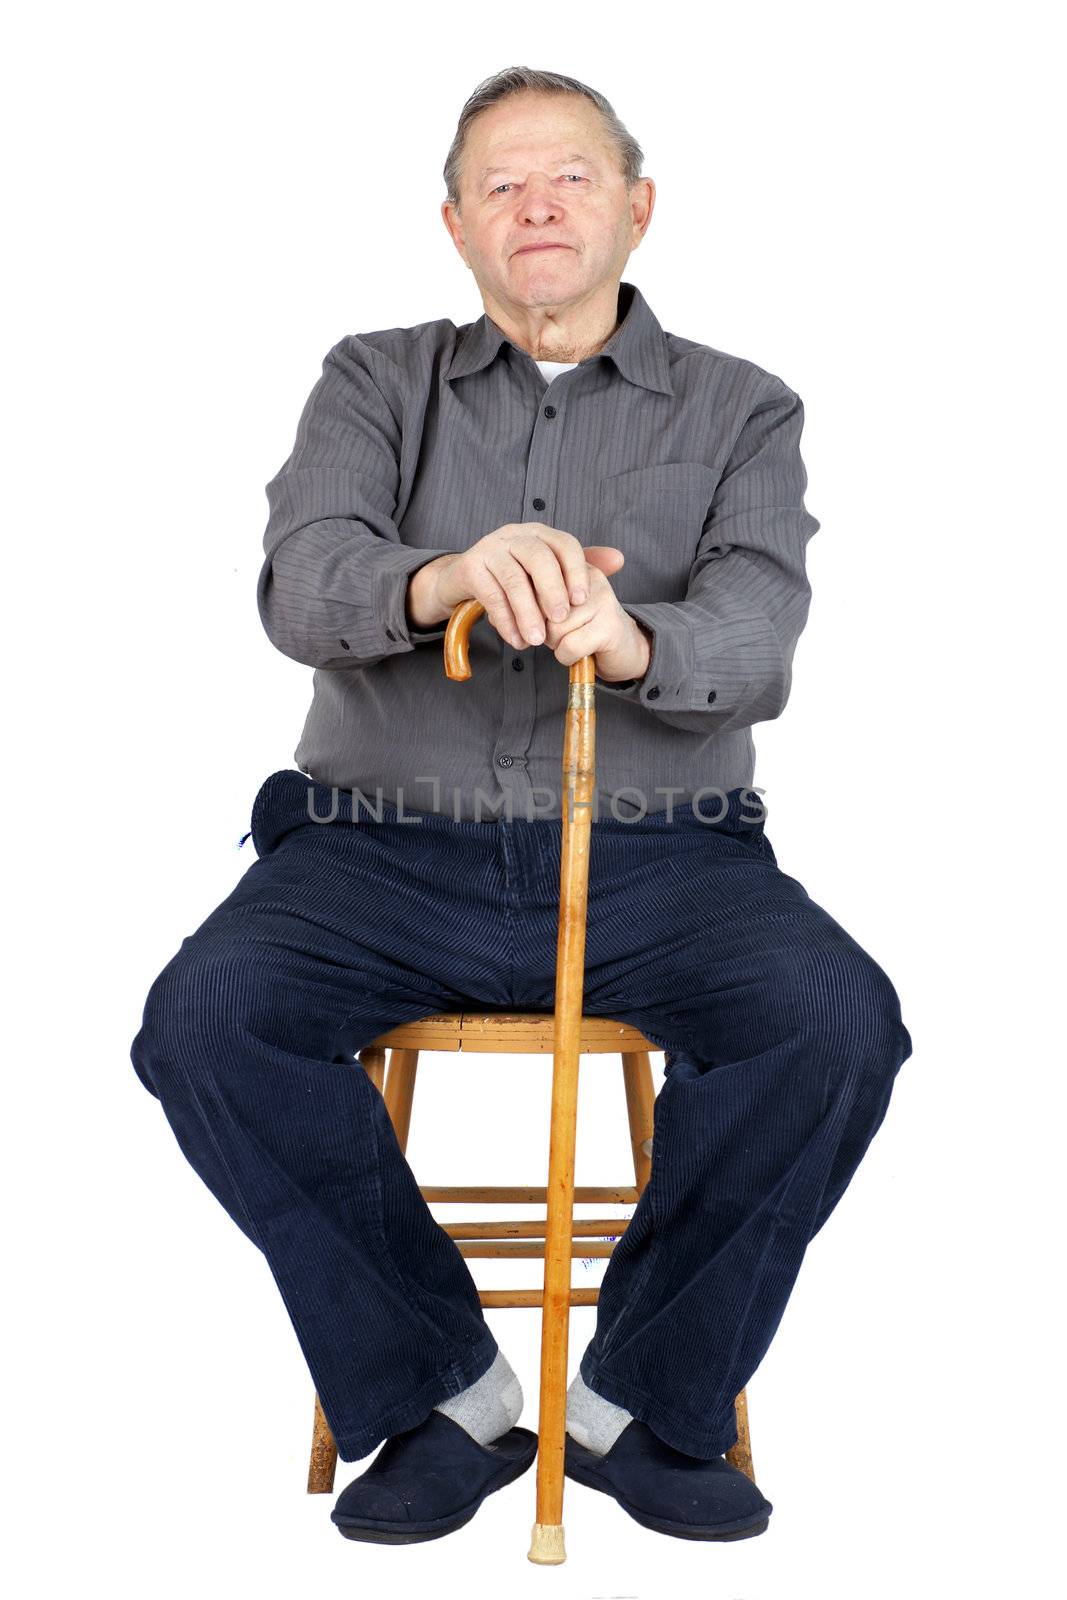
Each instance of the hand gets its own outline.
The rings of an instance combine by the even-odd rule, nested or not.
[[[603,552],[603,563],[599,566],[588,565],[589,597],[587,602],[571,609],[566,619],[548,624],[546,641],[560,664],[567,667],[586,655],[593,655],[596,675],[607,682],[645,677],[651,657],[651,635],[623,610],[608,579],[607,573],[617,571],[626,558],[612,547],[594,547],[598,557]]]
[[[551,625],[569,622],[573,607],[589,603],[594,579],[623,565],[624,553],[611,546],[584,547],[572,534],[534,522],[505,525],[485,536],[463,553],[445,555],[419,569],[409,582],[407,604],[409,620],[417,627],[430,628],[447,619],[462,600],[475,598],[484,606],[487,618],[505,641],[518,650],[547,641]],[[606,603],[601,592],[598,610]],[[615,648],[621,643],[616,631]]]

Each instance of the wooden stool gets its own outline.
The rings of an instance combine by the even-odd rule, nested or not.
[[[554,1054],[554,1017],[552,1013],[489,1011],[436,1014],[392,1028],[360,1052],[359,1060],[383,1096],[402,1151],[406,1151],[420,1050],[518,1054]],[[582,1016],[579,1047],[582,1054],[620,1053],[634,1167],[634,1183],[574,1187],[573,1201],[587,1203],[635,1203],[649,1180],[655,1094],[649,1055],[659,1048],[630,1025],[599,1016]],[[441,1224],[466,1258],[544,1258],[547,1218]],[[420,1186],[420,1193],[428,1203],[548,1203],[545,1186]],[[628,1219],[609,1217],[573,1219],[571,1257],[610,1257]],[[329,1493],[333,1488],[338,1450],[316,1394],[308,1493]],[[726,1459],[754,1481],[745,1389],[741,1391],[735,1402],[737,1440]],[[509,1290],[478,1290],[482,1308],[543,1306],[543,1289],[517,1288]],[[570,1288],[570,1305],[597,1305],[600,1288]],[[391,1054],[386,1075],[386,1049]]]

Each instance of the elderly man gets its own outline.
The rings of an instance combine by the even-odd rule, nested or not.
[[[665,1051],[666,1077],[655,1107],[652,1178],[605,1271],[595,1330],[567,1394],[567,1470],[653,1529],[694,1539],[742,1538],[766,1528],[770,1502],[723,1458],[736,1439],[733,1402],[769,1348],[809,1242],[836,1205],[885,1114],[896,1072],[912,1050],[893,985],[875,961],[777,865],[753,784],[752,725],[782,713],[809,598],[804,547],[820,524],[803,508],[802,401],[782,379],[751,362],[665,331],[623,269],[649,226],[656,194],[637,145],[602,95],[570,77],[514,67],[481,84],[464,107],[445,169],[444,224],[482,294],[483,316],[458,328],[447,319],[345,337],[328,353],[287,461],[272,481],[258,604],[268,636],[285,655],[318,669],[295,769],[273,774],[256,795],[250,824],[258,859],[155,979],[132,1051],[138,1077],[159,1100],[185,1155],[272,1268],[343,1460],[382,1450],[340,1495],[332,1518],[349,1538],[398,1543],[448,1534],[532,1463],[537,1435],[518,1425],[522,1388],[485,1321],[467,1264],[424,1202],[358,1051],[393,1024],[472,1006],[553,1009],[561,825],[560,744],[569,664],[595,656],[598,711],[584,1009],[633,1023]],[[473,596],[488,614],[472,638],[473,680],[458,686],[443,675],[440,639],[453,608]]]

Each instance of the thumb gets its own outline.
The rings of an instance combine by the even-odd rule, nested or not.
[[[620,569],[624,563],[625,559],[624,553],[616,547],[604,546],[590,546],[585,548],[584,555],[588,564],[597,568],[606,575],[610,575]]]

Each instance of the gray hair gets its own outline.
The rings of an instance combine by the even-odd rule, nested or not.
[[[576,94],[584,96],[594,104],[602,116],[606,133],[617,149],[622,174],[627,187],[631,187],[640,179],[644,159],[641,147],[623,124],[606,98],[596,90],[574,78],[561,74],[517,65],[503,70],[482,81],[464,104],[443,171],[448,200],[458,208],[460,168],[469,124],[479,113],[510,95],[525,91],[549,94]]]

